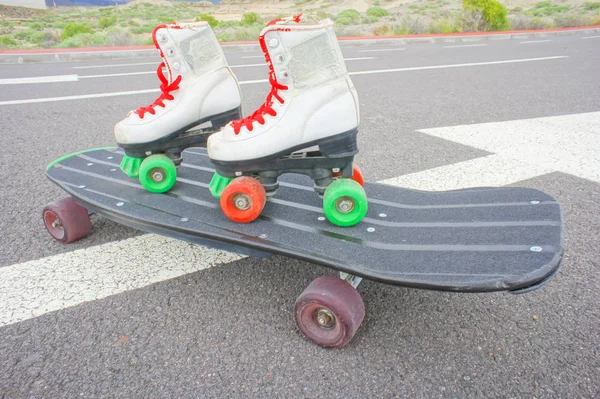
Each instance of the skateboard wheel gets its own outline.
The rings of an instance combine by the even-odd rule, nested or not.
[[[177,173],[176,168],[172,160],[165,155],[157,154],[145,158],[141,164],[139,171],[139,179],[142,186],[150,192],[157,193],[163,193],[168,191],[173,187],[176,182]]]
[[[358,165],[359,164],[353,163],[353,174],[351,178],[353,180],[360,184],[363,188],[364,186],[364,178],[361,170]]]
[[[325,215],[330,222],[338,226],[345,227],[356,225],[365,217],[368,209],[368,204],[366,194],[364,188],[356,181],[349,179],[339,179],[332,182],[327,188],[324,194],[323,201],[323,207]]]
[[[49,204],[44,207],[42,216],[45,227],[53,238],[64,243],[70,243],[86,236],[89,232],[91,228],[91,224],[87,209],[78,204],[71,197],[67,197]]]
[[[364,303],[358,291],[347,282],[335,276],[323,276],[314,280],[299,297],[295,304],[295,320],[302,333],[311,341],[324,347],[341,348],[350,342],[364,319],[365,311]]]
[[[359,164],[353,163],[353,173],[351,179],[355,181],[364,187],[364,178],[361,170],[358,165]],[[334,177],[341,177],[341,172],[335,172],[331,175]]]
[[[261,213],[266,203],[267,196],[264,188],[258,180],[248,176],[244,176],[233,179],[221,194],[220,203],[223,213],[231,220],[239,223],[247,223],[256,219]]]

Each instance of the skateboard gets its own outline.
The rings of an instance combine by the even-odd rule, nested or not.
[[[342,347],[350,341],[362,322],[365,312],[364,304],[356,288],[363,278],[383,283],[415,288],[457,292],[483,292],[506,291],[524,293],[543,286],[558,271],[563,252],[562,214],[559,204],[550,196],[534,189],[515,187],[479,188],[440,192],[427,192],[368,182],[364,183],[369,205],[368,213],[361,223],[351,227],[338,227],[328,222],[323,213],[322,199],[314,193],[312,180],[305,175],[289,174],[280,176],[278,195],[269,198],[260,216],[251,223],[236,223],[227,218],[219,209],[219,201],[212,196],[208,188],[215,170],[204,148],[193,147],[184,151],[175,186],[168,192],[161,194],[148,192],[136,181],[125,176],[118,167],[124,154],[119,148],[94,149],[65,156],[48,165],[47,177],[68,193],[69,197],[47,205],[43,211],[43,220],[50,234],[59,241],[70,242],[84,237],[91,230],[89,212],[137,229],[255,257],[266,257],[274,254],[292,257],[331,268],[340,272],[340,276],[322,276],[313,281],[297,299],[294,310],[298,327],[309,340],[325,347]]]

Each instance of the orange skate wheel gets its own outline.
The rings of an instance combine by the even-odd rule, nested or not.
[[[356,163],[353,163],[353,174],[351,178],[353,180],[360,184],[360,185],[364,187],[364,178],[362,172],[359,167]],[[341,177],[341,172],[334,172],[332,175],[334,178],[339,177]]]
[[[248,223],[256,219],[261,213],[266,203],[267,196],[264,188],[259,181],[251,177],[245,176],[236,178],[226,187],[221,196],[220,201],[221,208],[223,212],[230,220],[240,223]]]

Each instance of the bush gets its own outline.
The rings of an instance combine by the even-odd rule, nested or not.
[[[354,24],[359,22],[361,17],[359,12],[357,10],[353,9],[346,9],[338,14],[337,17],[336,22],[340,19],[342,19],[350,22],[342,25]]]
[[[50,48],[60,42],[60,38],[58,34],[58,33],[50,31],[45,31],[42,39],[39,43],[41,47],[46,48]]]
[[[507,30],[509,28],[509,24],[507,16],[508,13],[506,8],[496,0],[463,0],[463,9],[471,11],[480,12],[485,23],[480,30],[495,31]]]
[[[66,48],[92,47],[104,46],[108,44],[107,36],[102,34],[97,34],[83,33],[68,38],[58,45],[57,47]]]
[[[13,37],[20,40],[24,40],[30,43],[39,44],[41,44],[40,43],[44,37],[44,32],[33,29],[27,29],[25,30],[21,30],[14,34]]]
[[[600,2],[585,2],[584,4],[584,8],[587,10],[600,10]]]
[[[371,17],[379,18],[381,17],[388,16],[389,12],[385,9],[380,7],[371,7],[367,9],[367,15]]]
[[[454,33],[460,31],[460,26],[454,21],[448,18],[444,18],[440,19],[434,19],[431,23],[429,27],[429,33]]]
[[[242,22],[242,24],[247,26],[252,25],[258,22],[259,18],[258,14],[253,12],[249,12],[251,13],[247,13],[243,14],[241,22]]]
[[[528,11],[527,13],[536,16],[548,16],[564,12],[570,10],[570,5],[560,5],[554,4],[549,1],[544,1],[536,4],[534,8]]]
[[[17,42],[9,36],[0,36],[0,48],[6,48],[13,47],[17,45]]]
[[[61,35],[62,41],[81,34],[93,34],[94,30],[89,26],[85,24],[77,23],[73,22],[66,25],[62,31]]]
[[[208,23],[211,28],[215,28],[219,23],[217,19],[213,16],[209,14],[200,14],[196,17],[196,21],[204,21]]]
[[[392,32],[392,30],[390,26],[386,25],[380,25],[373,30],[373,34],[377,36],[383,36],[390,35]]]
[[[114,17],[104,17],[100,19],[98,23],[98,27],[101,29],[105,29],[115,24],[116,22],[116,17],[112,16]]]
[[[136,40],[134,36],[127,31],[115,27],[111,27],[106,35],[108,44],[114,46],[128,46],[136,44]]]

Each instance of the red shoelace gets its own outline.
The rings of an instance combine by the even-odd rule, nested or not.
[[[249,131],[253,131],[253,122],[256,121],[261,124],[265,123],[264,115],[267,114],[274,116],[278,115],[272,107],[273,103],[273,98],[277,99],[282,105],[285,101],[278,95],[278,90],[287,90],[288,87],[277,82],[275,75],[270,64],[269,65],[271,70],[269,73],[269,81],[272,86],[271,90],[266,99],[265,103],[249,116],[246,117],[239,120],[232,121],[232,126],[236,135],[240,133],[241,127],[245,126]]]
[[[148,106],[142,107],[135,111],[139,116],[140,118],[144,118],[145,113],[149,113],[153,115],[157,112],[153,109],[157,106],[165,107],[164,100],[172,100],[175,98],[169,93],[179,88],[178,84],[181,82],[182,76],[180,75],[170,84],[164,75],[161,69],[166,65],[163,61],[159,66],[157,70],[157,74],[162,84],[160,86],[162,93],[152,104]]]

